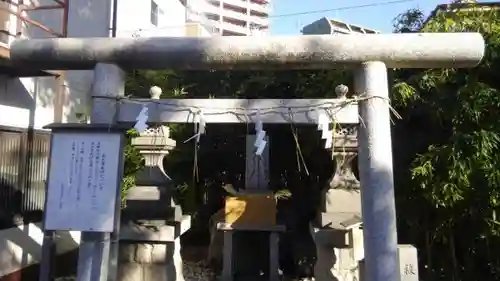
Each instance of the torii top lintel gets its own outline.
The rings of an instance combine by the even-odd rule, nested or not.
[[[69,70],[92,69],[96,63],[101,62],[117,64],[126,69],[195,69],[199,70],[218,69],[343,69],[353,67],[368,61],[380,61],[385,63],[388,68],[460,68],[476,66],[481,60],[485,51],[484,38],[478,33],[413,33],[411,34],[371,34],[337,35],[276,36],[262,37],[243,36],[213,37],[161,37],[139,38],[61,38],[39,39],[18,39],[11,46],[11,58],[13,62],[48,69]]]

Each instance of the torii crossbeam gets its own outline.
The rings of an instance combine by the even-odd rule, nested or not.
[[[46,69],[96,69],[93,96],[98,97],[123,96],[125,76],[122,69],[146,68],[151,69],[198,69],[202,70],[219,69],[351,69],[355,71],[355,92],[362,93],[369,98],[359,102],[359,114],[363,121],[359,134],[359,168],[360,172],[365,251],[365,271],[370,281],[398,281],[397,243],[389,108],[388,97],[387,68],[456,68],[475,67],[481,60],[485,52],[484,40],[479,33],[414,33],[405,34],[314,35],[308,36],[278,37],[147,38],[38,39],[18,40],[11,45],[11,57],[13,62],[42,67]],[[92,122],[111,123],[116,111],[116,101],[111,99],[94,99]]]

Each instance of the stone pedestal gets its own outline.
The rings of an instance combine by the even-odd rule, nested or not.
[[[315,268],[315,279],[323,281],[356,281],[360,280],[359,274],[360,274],[359,262],[363,259],[364,255],[362,230],[357,227],[350,229],[340,229],[314,228],[313,236],[315,240],[317,249],[317,262]]]
[[[121,281],[184,281],[183,270],[183,264],[180,252],[181,247],[180,242],[180,236],[190,228],[190,217],[186,216],[178,225],[144,226],[132,223],[127,225],[122,225],[120,240],[118,278]]]
[[[120,232],[119,263],[118,270],[118,281],[184,281],[182,261],[180,253],[180,236],[190,228],[191,221],[190,216],[183,215],[181,208],[174,203],[170,183],[170,179],[163,168],[163,160],[170,150],[175,147],[175,141],[169,138],[169,132],[167,127],[160,126],[149,129],[133,140],[132,144],[138,148],[145,159],[145,168],[139,172],[136,178],[136,186],[129,190],[126,199],[126,206],[122,212],[122,222]]]
[[[333,155],[336,162],[336,169],[329,186],[323,195],[323,199],[321,211],[318,215],[313,233],[317,249],[317,262],[315,268],[315,279],[323,281],[359,281],[359,262],[364,258],[363,235],[362,229],[360,184],[353,171],[353,161],[357,155],[357,135],[355,126],[344,126],[343,130],[336,132]]]
[[[284,232],[286,227],[278,225],[263,227],[256,227],[254,226],[248,227],[232,225],[224,223],[220,223],[216,226],[218,230],[223,232],[224,245],[223,252],[223,268],[221,277],[221,281],[231,281],[235,280],[235,256],[233,252],[234,241],[233,236],[236,231],[253,232],[266,232],[268,235],[268,240],[269,246],[267,274],[262,271],[262,276],[267,275],[267,280],[272,281],[280,281],[279,272],[279,251],[278,244],[279,232]],[[244,276],[248,278],[258,278],[259,275],[254,276]],[[249,261],[249,259],[238,259],[245,261]],[[250,254],[247,252],[241,254],[245,255]],[[252,245],[246,245],[252,247]],[[253,245],[254,248],[257,245]]]

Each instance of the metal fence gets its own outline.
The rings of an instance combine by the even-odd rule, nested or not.
[[[45,182],[47,174],[48,162],[50,143],[50,132],[27,129],[12,128],[0,126],[0,229],[8,227],[24,222],[40,221],[44,205],[45,197]]]

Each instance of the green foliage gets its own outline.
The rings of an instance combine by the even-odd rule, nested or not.
[[[133,129],[126,131],[126,142],[124,152],[124,165],[123,178],[121,186],[121,198],[122,206],[125,206],[125,199],[128,191],[131,187],[135,186],[135,181],[137,172],[144,167],[144,158],[140,153],[131,143],[133,138],[138,136],[138,133]]]
[[[422,10],[416,9],[410,9],[404,13],[397,16],[393,21],[393,28],[396,33],[400,33],[415,32],[419,31],[424,22],[424,14]]]
[[[426,255],[422,261],[425,265],[427,278],[449,280],[498,280],[500,272],[500,255],[491,253],[489,248],[500,243],[500,225],[495,215],[499,208],[500,186],[500,102],[500,82],[497,77],[500,62],[498,55],[500,48],[500,19],[495,11],[476,8],[467,11],[439,12],[420,26],[425,21],[413,17],[420,14],[411,10],[408,15],[400,16],[401,24],[397,29],[401,31],[405,24],[411,25],[408,29],[420,29],[424,32],[482,32],[487,46],[484,59],[478,67],[469,69],[398,70],[395,74],[392,97],[404,119],[396,125],[396,147],[400,146],[397,162],[403,165],[395,164],[399,215],[405,222],[400,223],[412,237],[428,237],[425,243],[422,238],[414,238],[413,242],[419,240]]]

